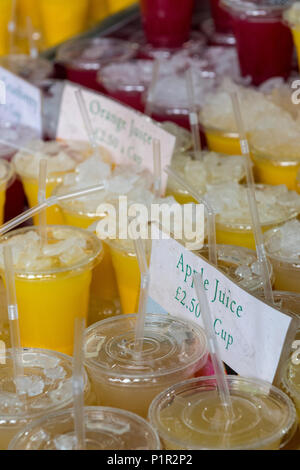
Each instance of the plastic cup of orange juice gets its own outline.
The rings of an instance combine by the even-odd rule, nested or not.
[[[9,36],[8,25],[11,20],[12,20],[13,6],[13,1],[11,0],[1,0],[0,3],[1,12],[0,19],[0,56],[8,53],[9,51]]]
[[[4,220],[4,210],[6,198],[6,191],[10,184],[13,182],[14,178],[14,169],[12,164],[7,161],[3,159],[0,159],[0,224],[3,224]]]
[[[47,226],[47,242],[42,245],[39,227],[28,227],[15,230],[9,233],[0,239],[0,247],[7,243],[11,244],[13,249],[16,291],[19,313],[21,343],[23,347],[35,347],[55,350],[68,354],[72,354],[73,346],[74,321],[76,317],[87,319],[90,290],[93,268],[100,262],[103,255],[103,249],[101,243],[95,235],[85,230],[73,227],[61,226]],[[1,271],[3,277],[3,261]]]

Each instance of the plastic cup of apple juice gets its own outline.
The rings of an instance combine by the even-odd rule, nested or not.
[[[232,422],[228,424],[228,417],[220,400],[217,390],[216,378],[212,376],[198,378],[179,383],[164,391],[153,400],[149,409],[149,421],[158,432],[165,450],[217,450],[221,449],[234,450],[279,450],[292,438],[296,430],[296,413],[294,405],[288,396],[277,388],[266,382],[254,378],[250,379],[236,376],[227,376],[227,380],[232,402],[234,416]]]
[[[171,165],[174,170],[183,175],[186,181],[200,195],[205,193],[208,185],[231,181],[242,182],[245,178],[245,171],[244,160],[242,156],[228,156],[223,154],[219,154],[215,152],[202,151],[202,160],[193,160],[190,153],[174,153]],[[166,194],[175,198],[180,204],[184,204],[195,201],[192,196],[170,177],[169,176]]]
[[[62,182],[63,176],[70,172],[74,171],[76,165],[88,157],[92,155],[92,148],[86,143],[73,141],[61,142],[51,141],[45,142],[36,140],[31,142],[27,145],[32,153],[20,151],[14,156],[13,161],[15,166],[16,172],[21,179],[30,208],[38,204],[38,186],[39,164],[41,158],[47,158],[47,174],[46,197],[50,197],[55,187]],[[63,224],[62,216],[57,206],[53,206],[47,209],[47,224]],[[34,224],[38,225],[38,216],[33,216]]]
[[[248,200],[245,186],[234,183],[223,183],[210,187],[206,194],[216,214],[216,238],[218,244],[224,244],[242,246],[250,249],[255,250],[255,242],[251,222]],[[289,190],[283,185],[278,186],[264,185],[256,185],[256,196],[262,230],[264,232],[285,222],[296,217],[299,212],[299,196],[294,192]]]
[[[24,377],[22,379],[20,388],[24,394],[27,400],[22,401],[22,394],[19,398],[15,391],[12,354],[10,349],[0,351],[0,450],[6,450],[13,437],[32,421],[40,418],[47,413],[54,412],[71,407],[73,399],[72,388],[72,358],[59,352],[42,349],[23,348],[22,359],[24,370]],[[90,387],[86,371],[84,375],[85,385],[85,403],[89,404]]]
[[[275,280],[274,287],[276,290],[297,292],[300,293],[300,253],[299,249],[300,229],[300,224],[299,220],[295,219],[285,223],[266,232],[264,235],[266,253],[273,266]]]
[[[88,0],[68,0],[63,3],[59,0],[39,0],[38,4],[41,20],[42,30],[45,47],[48,48],[56,45],[72,37],[81,33],[87,25],[89,2]]]
[[[6,191],[9,185],[13,182],[14,176],[14,170],[12,164],[7,161],[3,159],[0,159],[0,224],[3,224],[4,218],[4,211],[6,199]]]
[[[1,0],[0,3],[1,8],[0,25],[0,56],[8,53],[9,49],[9,38],[8,25],[12,18],[13,6],[13,1],[11,0]]]
[[[74,321],[76,317],[87,319],[90,287],[92,278],[92,271],[96,264],[101,261],[103,251],[101,243],[94,234],[79,228],[53,225],[47,227],[47,242],[42,244],[39,227],[28,227],[11,231],[0,239],[0,247],[7,243],[13,246],[16,291],[19,313],[21,343],[23,347],[35,347],[55,350],[68,354],[72,354],[73,346]],[[3,277],[3,259],[0,269]]]
[[[85,415],[85,450],[158,450],[161,448],[159,438],[156,431],[152,427],[146,420],[137,415],[124,410],[107,407],[85,407],[84,411]],[[31,423],[14,437],[9,446],[9,450],[76,450],[76,436],[74,430],[74,418],[72,410],[59,411],[61,412],[52,413],[42,418]]]
[[[99,322],[91,326],[86,330],[85,339],[85,362],[99,405],[116,407],[136,413],[143,417],[147,416],[148,408],[153,398],[161,391],[185,377],[190,378],[202,369],[207,360],[207,341],[204,331],[194,323],[168,315],[146,314],[143,348],[138,356],[134,350],[135,338],[135,328],[137,315],[133,315],[123,315]]]

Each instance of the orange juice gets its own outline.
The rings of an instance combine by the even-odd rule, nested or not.
[[[8,186],[12,181],[14,176],[14,172],[13,168],[11,164],[5,160],[1,159],[0,162],[0,224],[3,224],[4,218],[4,209],[6,197],[6,190]]]
[[[89,2],[88,0],[67,0],[63,2],[60,0],[39,0],[39,9],[41,17],[42,31],[45,44],[45,47],[52,47],[72,37],[81,33],[87,26]]]
[[[41,349],[23,349],[22,358],[25,379],[21,381],[20,388],[26,395],[26,409],[24,409],[24,405],[15,392],[15,388],[13,372],[13,364],[11,350],[1,351],[0,358],[0,450],[6,450],[11,439],[28,424],[48,413],[69,408],[72,404],[73,399],[72,386],[72,358],[66,355],[53,351]],[[88,397],[90,393],[90,386],[86,373],[84,373],[85,399],[88,405]]]
[[[14,156],[13,160],[17,173],[21,178],[30,207],[35,206],[38,202],[38,181],[39,165],[40,159],[47,158],[47,176],[46,197],[50,197],[54,189],[62,180],[63,176],[70,172],[74,171],[77,164],[91,155],[92,151],[91,147],[87,144],[79,142],[61,142],[51,141],[47,142],[37,141],[32,141],[27,145],[33,153],[28,153],[20,151]],[[47,209],[47,224],[63,224],[63,219],[59,209],[56,205]],[[38,216],[34,216],[34,224],[38,225]]]
[[[9,242],[13,247],[15,266],[15,275],[16,291],[19,310],[21,342],[23,347],[36,347],[56,350],[68,354],[72,354],[73,348],[73,339],[74,321],[76,317],[87,319],[90,287],[92,278],[92,271],[103,255],[103,251],[101,243],[96,236],[86,231],[74,227],[58,226],[47,226],[47,243],[42,246],[38,227],[29,227],[11,232],[0,240],[2,245]]]
[[[298,62],[298,66],[300,70],[300,11],[299,6],[297,2],[293,2],[295,3],[292,3],[289,9],[287,9],[284,13],[284,17],[285,21],[289,24],[292,33],[295,46],[297,52]]]
[[[242,155],[239,137],[236,133],[232,132],[228,132],[216,129],[205,127],[204,129],[208,147],[210,151],[231,155]]]
[[[109,15],[109,11],[108,4],[107,0],[100,0],[102,1],[96,0],[90,0],[89,13],[89,20],[91,25],[95,25],[94,24],[99,22],[104,19]]]
[[[115,13],[132,5],[137,3],[136,0],[108,0],[108,4],[109,10],[111,14]]]
[[[0,0],[0,9],[1,13],[0,18],[0,55],[8,54],[9,50],[9,39],[8,24],[10,20],[11,22],[12,17],[13,5],[13,1],[11,0]]]

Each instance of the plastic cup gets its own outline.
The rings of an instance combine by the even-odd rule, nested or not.
[[[219,33],[227,34],[232,32],[232,26],[231,22],[232,22],[230,14],[223,8],[221,4],[221,0],[210,0],[210,6],[213,19],[216,30]]]
[[[107,317],[120,314],[121,312],[116,279],[109,248],[106,243],[102,242],[103,248],[103,257],[101,263],[94,267],[90,292],[90,296],[88,320],[89,325]],[[86,229],[96,222],[100,220],[101,216],[97,215],[96,211],[96,207],[92,210],[87,211],[86,205],[81,203],[80,198],[75,201],[62,201],[59,206],[64,220],[64,224],[81,228]],[[60,186],[55,193],[59,195]],[[64,191],[69,192],[64,186]]]
[[[184,2],[180,0],[141,0],[140,4],[141,8],[142,21],[147,41],[156,47],[178,47],[188,40],[191,26],[191,22],[194,4],[194,0],[188,0]]]
[[[156,432],[146,420],[128,411],[106,407],[84,407],[85,417],[86,441],[85,450],[160,450],[160,445],[159,437]],[[76,450],[73,418],[71,409],[50,414],[42,418],[31,423],[12,440],[9,446],[9,450]]]
[[[257,258],[256,252],[247,248],[238,246],[222,245],[217,245],[218,268],[240,287],[254,295],[259,296],[263,296],[263,285],[264,285],[262,276]],[[203,248],[195,253],[203,257],[208,260],[208,248],[205,244]],[[270,278],[274,281],[272,266],[269,262],[269,268]]]
[[[208,18],[201,23],[200,27],[203,32],[207,38],[208,44],[212,46],[219,46],[230,47],[235,45],[236,41],[232,31],[227,33],[222,33],[216,30],[215,22],[212,18]]]
[[[39,9],[41,17],[42,30],[45,46],[47,48],[54,46],[72,37],[81,33],[85,28],[87,24],[89,3],[88,0],[67,0],[63,3],[59,0],[39,0]]]
[[[295,252],[294,258],[291,254],[288,256],[281,252],[280,248],[276,249],[273,244],[275,239],[280,236],[281,227],[275,227],[264,233],[265,247],[266,253],[269,259],[272,264],[275,278],[274,286],[275,290],[296,292],[300,293],[300,264],[298,252]]]
[[[284,367],[283,370],[281,386],[285,393],[290,396],[295,405],[298,417],[299,423],[300,425],[300,364],[293,363],[292,357],[290,357]]]
[[[149,421],[158,432],[165,450],[216,450],[220,449],[235,450],[277,450],[284,446],[292,437],[296,429],[296,414],[294,405],[287,395],[277,388],[264,381],[233,376],[227,376],[234,414],[233,422],[229,424],[217,391],[215,378],[202,377],[177,384],[164,391],[153,400],[149,410]]]
[[[6,192],[8,188],[8,186],[12,183],[14,176],[14,170],[12,164],[7,161],[3,159],[0,159],[0,224],[3,224],[4,220],[4,213],[6,197]]]
[[[133,315],[120,316],[97,323],[86,330],[85,343],[85,364],[90,375],[97,398],[97,403],[106,406],[111,406],[128,410],[146,417],[150,403],[156,395],[169,386],[184,378],[191,378],[204,366],[207,360],[207,345],[204,331],[194,323],[167,315],[148,314],[145,320],[145,329],[143,349],[137,358],[134,348],[135,338],[135,327],[137,316]]]
[[[135,61],[120,63],[113,63],[102,68],[99,75],[99,80],[100,86],[104,89],[106,94],[120,102],[141,112],[144,112],[145,108],[142,97],[151,82],[153,63],[148,60],[133,60]]]
[[[297,190],[297,174],[300,168],[300,155],[295,155],[294,152],[281,154],[280,149],[275,154],[271,151],[268,153],[267,149],[261,149],[255,145],[255,142],[251,141],[251,156],[254,163],[255,178],[258,183],[269,184],[275,185],[284,184],[291,190]]]
[[[30,56],[23,54],[13,54],[0,57],[0,66],[5,68],[15,74],[27,81],[35,85],[36,83],[51,77],[54,75],[54,71],[53,64],[49,61],[45,59],[41,58],[31,58]]]
[[[120,39],[110,38],[99,38],[81,38],[76,40],[70,41],[59,48],[57,53],[56,60],[59,67],[63,69],[66,78],[71,81],[79,84],[88,88],[103,92],[104,90],[98,81],[101,68],[113,62],[125,62],[135,57],[137,50],[137,45]]]
[[[89,0],[90,5],[89,6],[89,21],[91,26],[103,20],[109,15],[109,11],[108,4],[107,0]]]
[[[234,132],[230,132],[206,126],[203,126],[203,128],[208,147],[210,151],[231,155],[242,155],[239,138],[238,134]]]
[[[8,25],[12,18],[13,4],[12,0],[1,0],[0,3],[1,10],[0,23],[0,55],[3,55],[8,53],[9,49],[9,38]]]
[[[136,0],[108,0],[108,5],[110,13],[113,14],[118,12],[136,3]]]
[[[38,141],[34,141],[29,144],[30,149],[33,149],[32,154],[20,151],[14,156],[13,161],[18,175],[21,179],[30,208],[38,204],[38,170],[40,157],[47,158],[48,162],[46,197],[50,197],[56,186],[61,183],[64,176],[68,173],[74,171],[76,165],[88,157],[92,155],[92,149],[88,144],[77,142],[60,142],[52,141],[46,142]],[[47,224],[63,224],[63,218],[57,206],[54,206],[47,209]],[[38,215],[33,218],[35,226],[38,224]],[[52,158],[55,159],[56,163],[51,162]]]
[[[1,238],[1,244],[8,240],[15,245],[15,253],[19,260],[14,265],[17,300],[19,311],[21,343],[23,347],[38,347],[55,350],[69,354],[73,352],[74,321],[77,317],[87,319],[92,271],[103,255],[103,251],[101,243],[94,234],[78,228],[62,226],[47,226],[47,233],[48,244],[42,248],[44,252],[40,253],[40,246],[39,227],[27,227],[13,231]],[[3,265],[1,269],[3,277]]]
[[[11,439],[26,426],[34,420],[40,418],[47,413],[54,412],[70,407],[73,401],[72,390],[72,358],[63,354],[52,351],[40,349],[23,349],[23,353],[22,357],[23,361],[25,379],[21,382],[28,392],[26,398],[27,410],[24,406],[24,403],[16,396],[13,380],[13,367],[11,350],[8,350],[0,352],[0,429],[0,450],[6,450]],[[85,398],[88,403],[90,392],[90,386],[85,372]]]
[[[243,76],[250,76],[254,85],[259,85],[268,79],[274,77],[280,77],[287,79],[290,74],[292,65],[293,41],[289,28],[283,23],[282,16],[290,2],[275,3],[271,0],[265,0],[262,2],[259,0],[222,0],[221,5],[227,8],[232,18],[232,26],[236,41],[240,64],[241,72]]]

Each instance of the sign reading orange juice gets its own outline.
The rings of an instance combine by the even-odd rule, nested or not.
[[[153,172],[153,139],[159,139],[161,147],[161,159],[162,169],[170,164],[175,146],[176,138],[157,125],[149,118],[100,94],[83,89],[83,95],[97,143],[109,150],[116,164],[135,163]],[[79,88],[68,83],[64,89],[57,132],[57,139],[74,139],[74,135],[79,140],[88,140],[87,134],[74,91]],[[168,176],[162,171],[162,189],[165,190]]]

